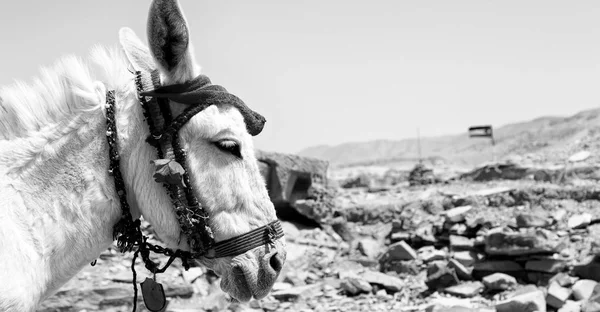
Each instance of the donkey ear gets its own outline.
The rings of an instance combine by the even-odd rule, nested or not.
[[[128,59],[134,70],[139,71],[152,72],[156,67],[155,63],[152,57],[148,48],[137,36],[132,29],[125,27],[119,30],[119,40],[122,47]]]
[[[179,6],[176,0],[153,0],[149,12],[147,30],[150,50],[158,66],[165,78],[165,83],[180,83],[192,79],[195,75],[196,67],[191,51],[189,40],[189,33],[187,23]]]

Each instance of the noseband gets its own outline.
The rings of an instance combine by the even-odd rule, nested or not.
[[[147,269],[155,274],[164,272],[175,258],[180,258],[185,269],[189,268],[189,259],[230,257],[242,254],[259,246],[272,244],[283,236],[281,224],[276,220],[249,232],[215,244],[213,233],[208,223],[209,214],[196,197],[186,166],[186,152],[180,145],[178,132],[195,115],[211,105],[229,104],[238,108],[244,118],[248,132],[252,135],[258,135],[264,126],[265,118],[248,108],[241,100],[220,86],[212,85],[208,77],[201,75],[187,83],[160,87],[160,75],[156,70],[151,73],[136,72],[135,82],[139,98],[150,133],[146,141],[157,150],[158,159],[153,161],[156,167],[154,178],[156,182],[162,183],[171,199],[182,234],[186,236],[190,251],[168,249],[149,243],[141,231],[139,219],[133,220],[127,200],[124,181],[120,171],[115,114],[115,94],[113,90],[107,92],[106,97],[107,138],[109,147],[110,165],[108,172],[113,176],[122,211],[122,216],[113,229],[113,235],[121,252],[131,251],[135,250],[132,268],[139,253]],[[168,256],[170,260],[161,268],[149,258],[150,251]],[[173,118],[169,103],[170,100],[189,106],[178,116]],[[137,297],[137,289],[134,278],[135,297]]]

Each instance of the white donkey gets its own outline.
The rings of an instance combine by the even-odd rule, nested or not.
[[[132,70],[147,71],[157,68],[163,85],[183,84],[200,74],[189,43],[188,27],[176,0],[154,0],[151,5],[148,21],[149,49],[128,28],[120,30],[121,49],[95,48],[88,62],[68,56],[50,68],[43,69],[39,78],[29,85],[20,83],[0,88],[0,311],[31,311],[113,243],[114,226],[123,216],[118,190],[109,169],[110,162],[107,139],[107,90],[115,90],[116,138],[127,201],[134,219],[140,216],[151,223],[156,233],[170,249],[190,250],[166,188],[153,180],[154,168],[152,161],[157,159],[157,150],[146,142],[149,133]],[[257,165],[252,141],[243,112],[233,105],[209,105],[185,123],[179,132],[179,143],[186,152],[189,182],[208,217],[208,225],[217,243],[239,236],[275,221],[276,215]],[[233,256],[202,258],[197,259],[222,277],[221,288],[235,298],[242,301],[267,296],[284,263],[286,254],[283,240],[277,240]],[[185,105],[171,101],[169,105],[174,117],[186,109]]]

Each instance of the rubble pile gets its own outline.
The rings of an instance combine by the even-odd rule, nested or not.
[[[419,163],[410,171],[408,179],[410,186],[420,185],[424,185],[433,184],[441,181],[433,175],[433,170],[428,168],[422,163]]]

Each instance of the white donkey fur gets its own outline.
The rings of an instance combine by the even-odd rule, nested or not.
[[[96,47],[88,61],[72,57],[64,58],[51,68],[43,69],[39,78],[29,85],[18,83],[0,90],[0,311],[33,311],[40,302],[57,290],[80,270],[100,255],[113,241],[112,228],[122,214],[112,178],[108,173],[108,146],[106,142],[105,93],[107,89],[116,90],[118,141],[122,170],[133,215],[137,217],[141,213],[168,246],[186,249],[185,239],[180,239],[180,229],[167,194],[161,185],[153,181],[151,160],[156,158],[155,151],[144,140],[149,134],[137,98],[133,75],[127,70],[132,66],[121,50]],[[212,106],[195,116],[181,131],[181,140],[187,151],[192,183],[199,192],[198,196],[203,206],[210,207],[211,225],[217,242],[249,231],[275,219],[275,212],[258,169],[251,137],[246,131],[244,121],[238,110],[232,107],[218,107]],[[236,257],[203,262],[223,277],[223,288],[234,296],[240,296],[235,275],[230,272],[233,265],[241,264],[258,267],[252,252]],[[217,149],[212,143],[222,138],[239,142],[244,159],[240,160]],[[179,77],[196,76],[199,66],[185,66],[192,73],[165,75],[165,80],[177,81]],[[266,287],[256,284],[256,273],[250,273],[250,287]],[[258,290],[258,296],[266,295],[265,290]],[[247,295],[241,295],[241,300],[248,300]],[[282,242],[278,242],[277,249],[282,248]]]

